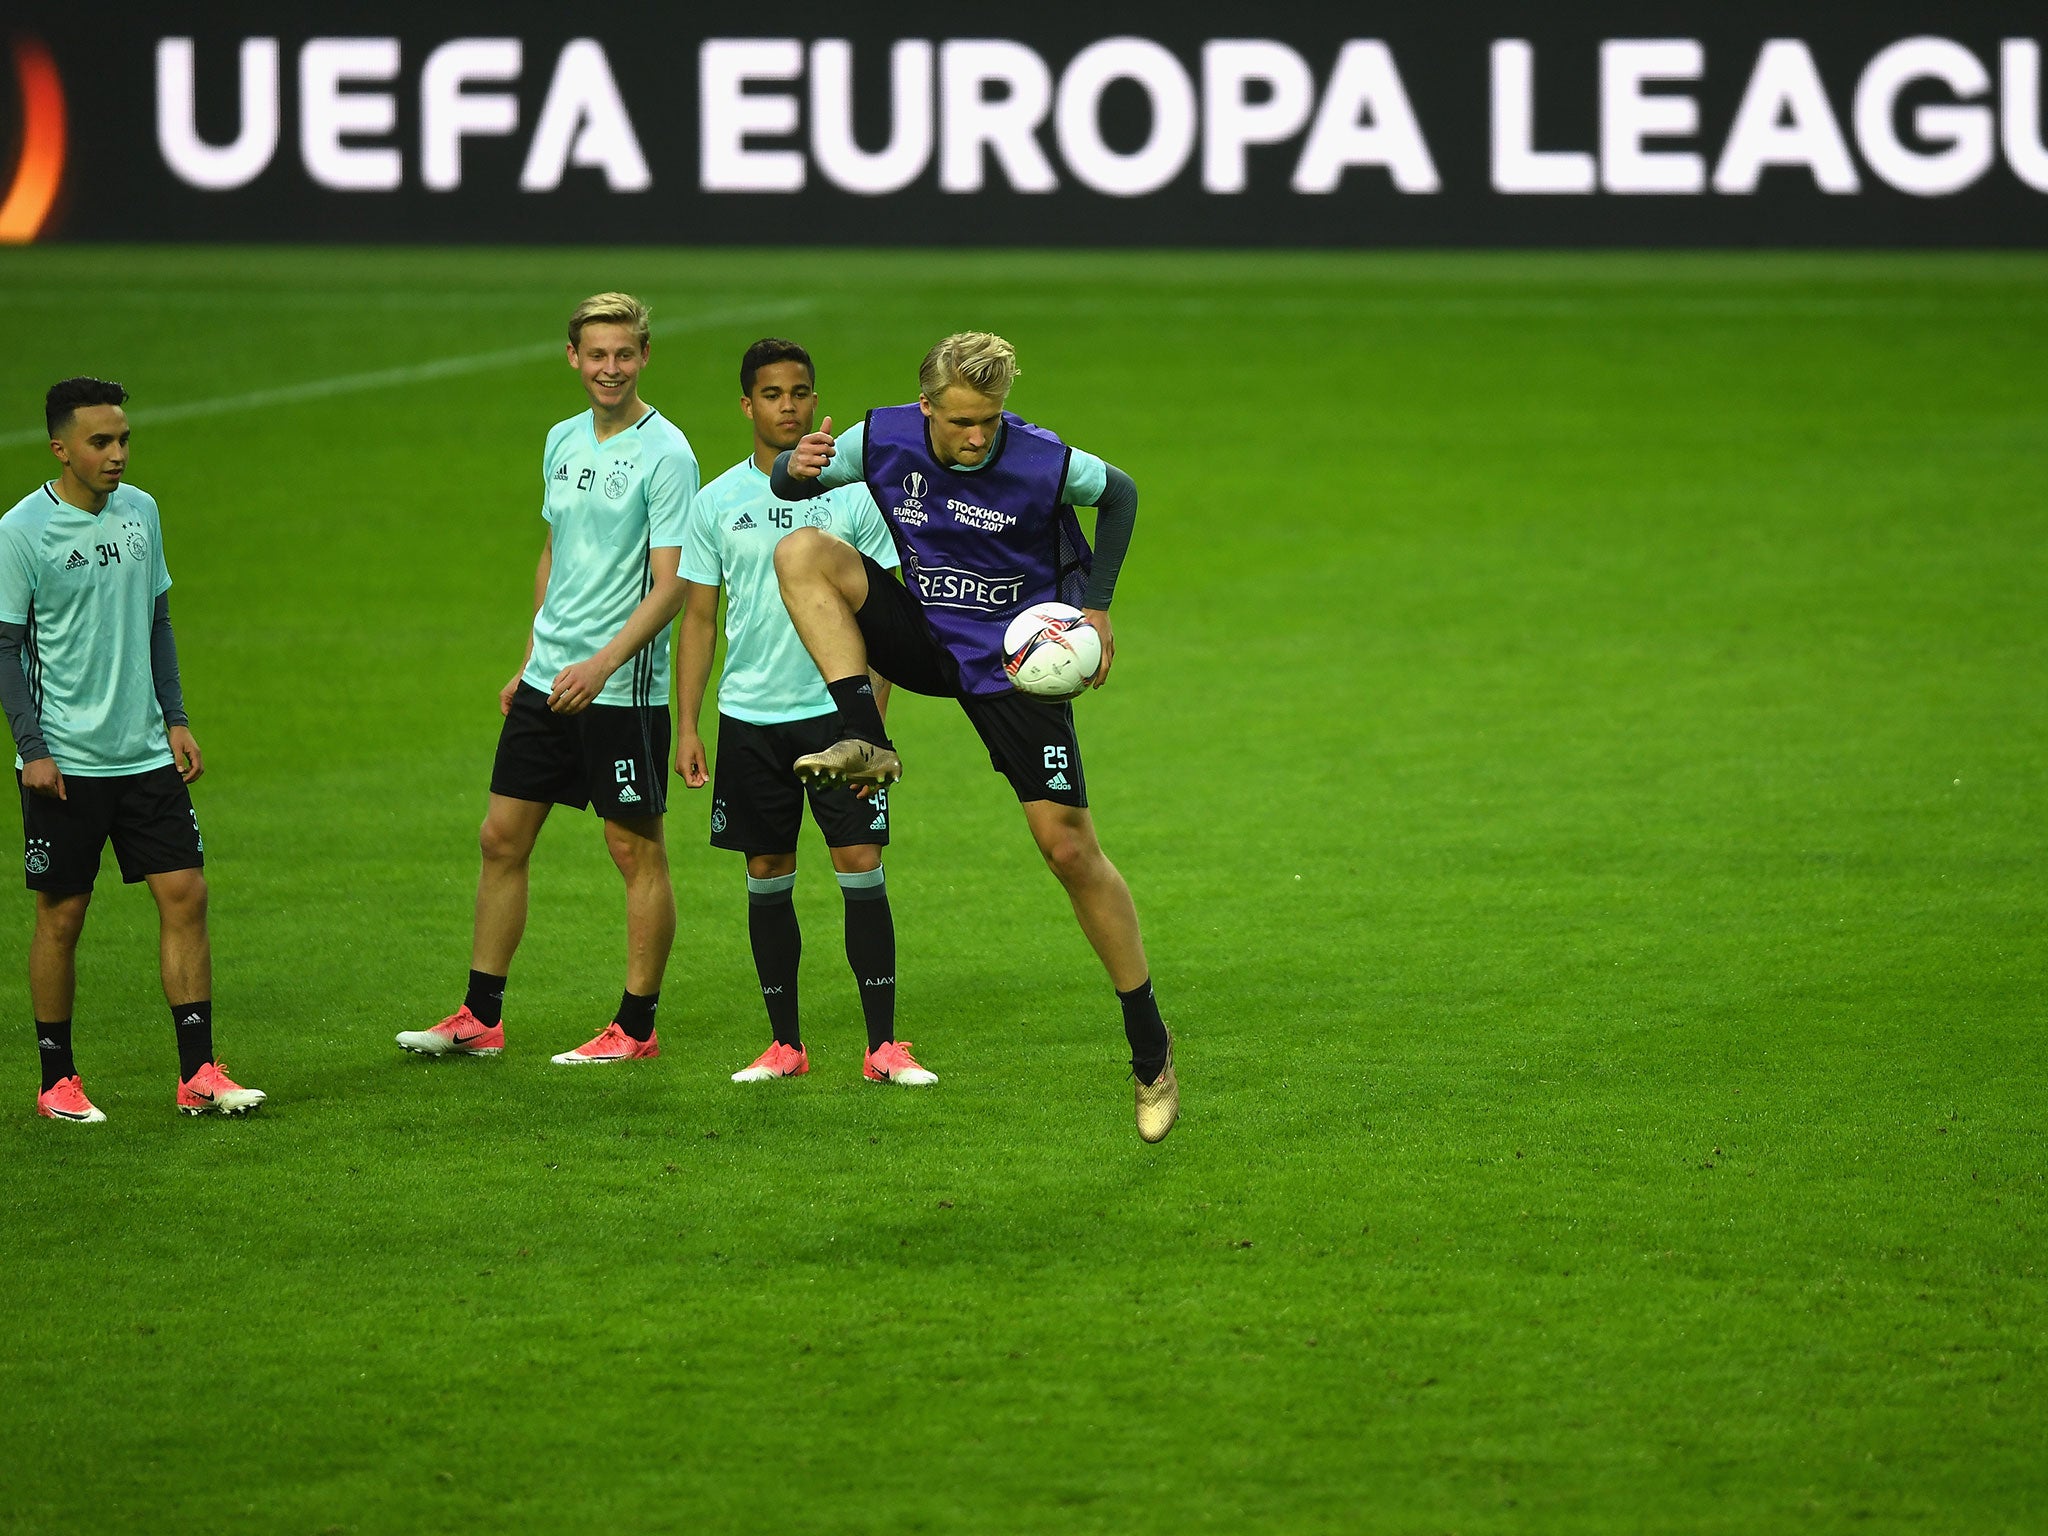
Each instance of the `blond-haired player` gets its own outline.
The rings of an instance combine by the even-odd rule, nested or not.
[[[1093,687],[1108,680],[1114,651],[1108,608],[1136,518],[1137,489],[1126,474],[1004,408],[1018,368],[1012,345],[990,332],[947,336],[923,360],[916,402],[869,411],[864,423],[835,439],[829,421],[776,460],[771,489],[790,502],[857,481],[864,481],[887,522],[901,561],[902,581],[846,541],[818,529],[798,529],[776,547],[776,567],[785,604],[839,711],[847,737],[794,763],[799,775],[864,786],[885,786],[902,773],[873,697],[869,668],[901,689],[957,699],[1020,801],[1031,833],[1118,993],[1131,1053],[1138,1131],[1147,1142],[1163,1140],[1177,1119],[1179,1103],[1171,1040],[1158,1009],[1132,894],[1096,839],[1071,706],[1017,692],[1004,669],[1004,628],[1028,604],[1054,598],[1081,606],[1100,633],[1104,653]],[[1073,513],[1077,504],[1097,507],[1097,548],[1091,552]]]
[[[569,319],[567,354],[590,405],[549,432],[542,465],[543,515],[548,527],[535,578],[535,611],[525,661],[497,698],[504,717],[480,839],[482,858],[468,987],[463,1007],[427,1030],[400,1032],[398,1044],[423,1055],[496,1055],[504,1049],[503,1002],[510,966],[526,925],[530,852],[553,805],[593,808],[602,819],[606,845],[625,882],[628,949],[626,982],[615,1017],[589,1042],[551,1058],[562,1065],[611,1063],[659,1055],[654,1015],[676,924],[663,829],[668,751],[670,630],[686,592],[677,572],[685,520],[700,481],[697,462],[685,434],[639,397],[639,378],[651,354],[649,310],[632,295],[614,292],[587,298]]]

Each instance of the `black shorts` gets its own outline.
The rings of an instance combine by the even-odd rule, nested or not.
[[[795,852],[807,793],[812,814],[830,848],[889,843],[887,790],[880,789],[864,800],[846,786],[803,785],[790,768],[796,757],[827,748],[844,735],[836,713],[771,725],[752,724],[721,714],[710,824],[712,846],[754,855]]]
[[[188,789],[176,768],[166,765],[139,774],[107,777],[64,775],[65,800],[50,798],[21,788],[27,888],[56,895],[73,895],[93,890],[104,846],[111,839],[124,883],[136,883],[150,875],[203,867],[203,842]]]
[[[562,804],[579,810],[587,805],[608,820],[631,820],[663,815],[666,804],[666,777],[671,728],[667,707],[592,704],[576,715],[551,712],[544,692],[522,681],[516,691],[500,735],[490,786],[491,793],[532,802]]]
[[[1070,702],[1041,699],[1018,691],[991,695],[962,695],[956,661],[929,629],[920,605],[897,575],[863,554],[870,594],[856,615],[872,669],[895,685],[917,693],[957,699],[988,750],[993,768],[1009,780],[1020,802],[1048,800],[1075,807],[1087,807],[1085,780]]]

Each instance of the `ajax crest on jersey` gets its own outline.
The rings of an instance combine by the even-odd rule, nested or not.
[[[1050,699],[1067,699],[1078,695],[1102,664],[1101,637],[1077,607],[1049,600],[1031,605],[1010,622],[1005,632],[1005,671],[1019,691]]]

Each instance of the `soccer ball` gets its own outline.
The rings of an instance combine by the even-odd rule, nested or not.
[[[1076,697],[1102,664],[1101,637],[1080,610],[1064,603],[1049,601],[1033,604],[1008,624],[1005,635],[1005,670],[1018,690],[1050,700]]]

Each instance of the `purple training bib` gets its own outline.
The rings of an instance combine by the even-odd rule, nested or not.
[[[906,585],[919,602],[931,631],[957,662],[963,694],[990,696],[1013,687],[1003,669],[1003,635],[1009,620],[1029,604],[1051,598],[1078,605],[1092,557],[1072,508],[1060,503],[1072,450],[1055,435],[1006,411],[994,452],[984,465],[967,471],[938,464],[920,407],[916,403],[868,412],[863,453],[864,478],[898,546]]]

